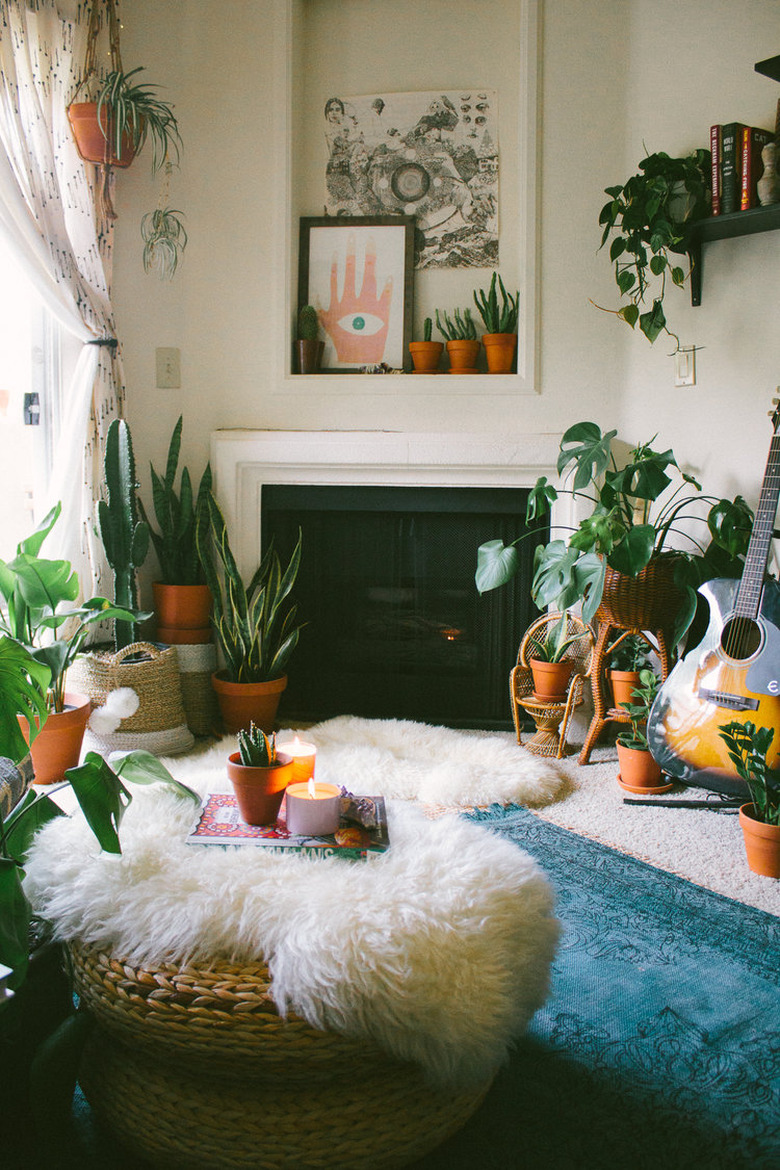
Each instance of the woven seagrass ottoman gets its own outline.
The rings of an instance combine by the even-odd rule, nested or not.
[[[264,964],[215,963],[210,969],[164,965],[146,968],[129,965],[94,948],[71,946],[76,988],[97,1025],[84,1059],[80,1079],[86,1097],[100,1119],[133,1151],[157,1165],[171,1167],[255,1167],[259,1170],[303,1167],[402,1167],[418,1159],[462,1126],[480,1104],[493,1079],[457,1092],[433,1089],[417,1065],[392,1059],[375,1045],[315,1029],[293,1015],[280,1020],[269,991],[268,971]]]
[[[96,1116],[139,1160],[162,1168],[194,1170],[372,1170],[410,1165],[463,1125],[480,1103],[508,1053],[548,994],[549,974],[559,934],[551,886],[532,858],[506,838],[456,814],[432,818],[407,802],[388,802],[390,848],[370,861],[274,854],[266,849],[192,846],[186,842],[195,816],[193,802],[154,784],[137,791],[120,824],[121,856],[103,853],[80,812],[45,825],[37,835],[26,862],[25,889],[37,913],[48,920],[69,951],[75,992],[94,1024],[78,1077]],[[200,779],[201,795],[210,790],[210,776]]]

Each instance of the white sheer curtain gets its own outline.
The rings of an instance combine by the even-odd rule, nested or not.
[[[93,514],[100,487],[102,443],[110,420],[122,411],[124,384],[110,299],[112,226],[97,220],[94,168],[79,158],[65,113],[83,67],[90,7],[79,0],[0,0],[0,227],[52,314],[85,345],[71,384],[63,389],[62,431],[55,439],[56,456],[49,491],[49,504],[62,499],[63,514],[45,547],[49,555],[65,555],[77,568],[85,591],[106,592],[101,583],[103,559],[95,545]]]

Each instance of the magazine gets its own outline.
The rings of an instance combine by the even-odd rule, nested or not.
[[[334,856],[350,860],[369,860],[378,858],[389,846],[385,801],[382,796],[360,797],[359,802],[369,828],[343,811],[339,828],[335,834],[312,837],[290,835],[286,825],[286,809],[284,799],[276,823],[270,826],[250,826],[241,820],[234,794],[226,792],[211,792],[203,799],[200,813],[186,840],[187,844],[227,847],[249,845],[281,853],[294,852],[317,856]],[[355,808],[347,802],[343,803],[348,809]]]

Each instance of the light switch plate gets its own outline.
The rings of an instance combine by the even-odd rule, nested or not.
[[[160,389],[180,388],[181,384],[180,361],[180,349],[171,347],[157,348],[155,352],[156,362],[156,387]]]
[[[696,384],[695,369],[695,347],[682,347],[674,354],[675,362],[675,386],[679,387],[686,386],[692,386]]]

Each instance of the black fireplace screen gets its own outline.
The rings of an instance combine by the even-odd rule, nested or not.
[[[497,536],[511,542],[524,530],[526,489],[264,485],[261,498],[263,551],[271,539],[286,561],[302,528],[302,561],[295,592],[301,620],[307,623],[293,659],[279,716],[285,721],[315,721],[342,713],[381,718],[407,718],[456,727],[510,728],[508,679],[523,632],[538,613],[529,595],[534,546],[548,540],[549,528],[540,524],[521,546],[521,570],[512,583],[480,598],[474,584],[477,547]]]

